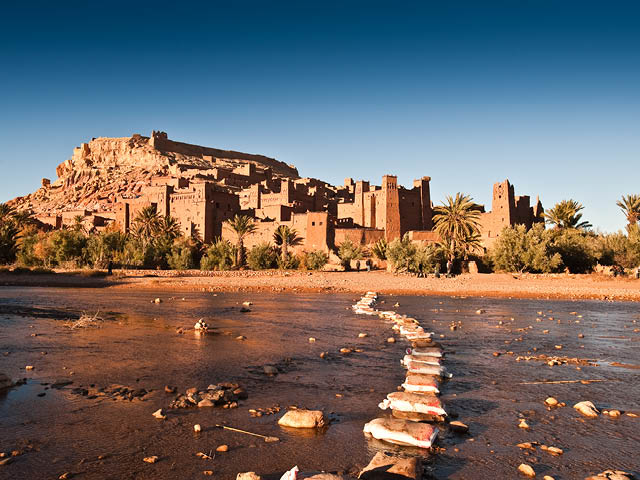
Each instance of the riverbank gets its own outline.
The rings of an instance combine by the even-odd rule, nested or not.
[[[477,296],[507,298],[574,299],[587,299],[629,301],[640,301],[640,280],[625,278],[616,278],[595,274],[588,275],[480,274],[467,274],[449,278],[419,278],[414,276],[393,274],[385,271],[361,272],[241,271],[223,272],[128,270],[115,272],[112,277],[101,277],[95,273],[89,274],[63,272],[31,274],[27,273],[0,273],[0,285],[11,286],[35,286],[82,287],[124,289],[168,289],[177,291],[278,292],[333,292],[356,293],[372,290],[388,294],[464,296]]]

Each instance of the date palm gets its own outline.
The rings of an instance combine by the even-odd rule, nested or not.
[[[637,224],[640,217],[640,195],[630,194],[622,197],[616,204],[622,210],[626,217],[629,226]]]
[[[245,262],[245,258],[244,239],[249,235],[255,232],[257,228],[251,217],[244,215],[240,215],[236,214],[232,219],[228,219],[224,222],[229,228],[235,232],[237,238],[236,265],[238,267],[242,267]]]
[[[0,203],[0,223],[4,223],[14,219],[16,214],[16,212],[15,208],[11,206],[6,203]]]
[[[288,261],[288,248],[302,244],[302,238],[297,235],[297,231],[286,225],[279,225],[276,229],[273,235],[274,241],[280,247],[282,264],[286,266]]]
[[[477,243],[476,239],[479,234],[479,226],[480,210],[478,205],[474,202],[470,196],[458,192],[455,197],[447,196],[445,202],[440,206],[435,207],[433,219],[435,225],[434,229],[440,237],[443,243],[447,246],[446,253],[449,260],[453,261],[458,253],[465,253]]]
[[[174,240],[179,237],[181,233],[180,229],[180,225],[178,221],[173,217],[169,215],[159,218],[157,226],[157,233],[161,235],[165,236],[171,240]]]
[[[144,207],[136,216],[132,224],[132,229],[133,235],[141,241],[146,246],[151,243],[154,236],[158,231],[161,219],[159,215],[158,215],[154,206],[150,205],[151,206]]]
[[[563,200],[547,211],[544,214],[546,222],[554,226],[558,229],[570,228],[577,229],[587,229],[593,227],[588,221],[581,221],[582,217],[582,213],[580,213],[584,208],[584,206],[578,202],[572,199],[567,200]]]

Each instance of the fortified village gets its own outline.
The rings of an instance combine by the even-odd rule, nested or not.
[[[184,235],[196,237],[207,244],[220,236],[234,241],[233,232],[223,227],[223,222],[237,214],[248,215],[255,219],[256,231],[244,241],[247,247],[271,240],[276,227],[283,224],[295,229],[302,242],[296,249],[329,251],[347,239],[364,246],[383,238],[390,241],[407,233],[413,241],[433,242],[439,239],[433,229],[433,205],[430,193],[430,177],[425,176],[414,181],[411,189],[399,186],[394,175],[383,175],[380,186],[347,178],[342,186],[334,186],[317,179],[300,177],[295,167],[264,156],[204,147],[169,140],[166,133],[153,131],[149,138],[138,134],[123,138],[95,138],[75,149],[71,158],[57,166],[57,181],[42,179],[42,187],[32,194],[14,199],[12,203],[19,209],[31,211],[37,220],[50,228],[62,228],[72,225],[80,215],[87,230],[102,230],[113,224],[127,232],[138,212],[151,204],[161,216],[170,215],[178,221]],[[481,234],[484,246],[488,248],[505,226],[522,224],[529,228],[535,223],[543,221],[543,207],[538,199],[533,206],[529,196],[516,196],[512,185],[506,180],[494,185],[491,211],[481,213]]]

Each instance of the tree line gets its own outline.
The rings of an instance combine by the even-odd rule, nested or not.
[[[627,225],[625,231],[609,234],[596,233],[582,215],[583,205],[572,199],[561,201],[544,213],[544,219],[551,229],[540,223],[528,229],[521,225],[505,227],[489,250],[483,249],[480,233],[481,209],[468,194],[458,193],[434,208],[434,228],[440,239],[438,243],[422,245],[412,242],[408,235],[388,243],[382,239],[366,248],[347,240],[336,246],[335,253],[347,271],[352,262],[372,258],[386,261],[393,271],[420,274],[434,273],[450,261],[458,268],[470,260],[475,260],[487,271],[546,273],[568,271],[574,273],[589,273],[597,264],[629,269],[640,266],[640,195],[625,195],[616,203],[626,217]],[[294,254],[289,249],[300,245],[302,241],[295,229],[282,224],[273,231],[272,242],[264,242],[247,249],[244,241],[258,229],[251,217],[238,215],[224,222],[226,227],[234,232],[236,243],[219,237],[206,246],[198,238],[182,234],[179,223],[173,217],[160,215],[150,206],[142,209],[135,218],[128,233],[123,233],[113,224],[101,232],[88,232],[81,216],[76,217],[72,226],[61,230],[41,231],[29,215],[6,204],[0,204],[0,264],[16,264],[27,267],[91,268],[104,269],[110,263],[127,268],[228,270],[247,267],[255,270],[275,268],[288,269],[302,268],[314,270],[323,268],[329,260],[327,253],[319,250]]]

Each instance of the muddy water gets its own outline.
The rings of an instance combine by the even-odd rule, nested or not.
[[[0,290],[0,370],[15,378],[27,377],[28,383],[0,395],[0,451],[21,450],[25,453],[0,469],[0,478],[56,478],[66,471],[87,479],[118,478],[202,478],[204,470],[213,470],[215,478],[234,478],[238,471],[281,472],[296,464],[303,470],[357,472],[384,445],[363,438],[362,424],[382,413],[376,403],[401,383],[403,343],[386,344],[390,326],[379,319],[354,315],[348,308],[356,298],[349,294],[229,294],[53,289],[4,288]],[[600,406],[640,413],[639,363],[640,318],[635,304],[463,298],[382,296],[384,309],[399,301],[398,312],[413,315],[445,337],[440,341],[451,353],[445,360],[454,377],[444,388],[443,399],[448,409],[471,427],[471,435],[461,437],[443,431],[439,444],[444,450],[425,459],[434,478],[469,479],[515,478],[517,465],[526,461],[540,473],[560,479],[582,478],[610,467],[639,471],[640,417],[584,419],[569,407],[548,411],[541,402],[550,394],[569,405],[588,399]],[[181,390],[226,381],[237,382],[247,389],[250,397],[236,409],[169,410],[166,422],[153,419],[151,412],[168,406],[174,396],[163,393],[164,384],[175,385]],[[276,414],[252,419],[247,409],[278,405],[324,409],[334,421],[325,432],[304,433],[279,428]],[[118,401],[102,398],[90,399],[73,393],[74,387],[112,384],[155,390],[142,401]],[[515,362],[515,356],[529,352],[594,359],[599,366],[564,365],[549,367],[539,361]],[[101,329],[70,330],[64,321],[83,312],[98,312],[106,319]],[[528,440],[564,448],[564,455],[555,458],[539,450],[526,454],[514,445]],[[176,333],[176,327],[191,327],[198,318],[205,318],[214,331],[204,337]],[[276,444],[213,427],[221,423],[282,439]],[[522,381],[602,379],[601,383],[524,385]],[[195,452],[209,452],[222,443],[230,446],[230,452],[217,454],[213,460],[201,460]],[[67,378],[75,383],[58,390],[43,384]],[[269,378],[261,372],[264,365],[278,366],[280,375]],[[337,352],[343,346],[363,348],[363,352],[344,356]],[[154,454],[161,459],[154,465],[143,463],[141,458]],[[239,312],[242,301],[255,302],[248,314]],[[521,416],[532,426],[528,432],[516,427]],[[200,423],[204,432],[195,436],[191,426]],[[452,321],[462,323],[454,332],[448,328]],[[328,359],[319,358],[321,351],[330,351]],[[164,299],[160,304],[150,303],[155,296]],[[34,365],[34,371],[24,371],[24,365]],[[610,366],[618,361],[627,367]],[[358,332],[370,334],[360,340]]]

